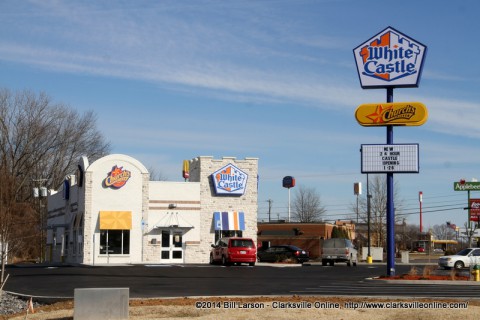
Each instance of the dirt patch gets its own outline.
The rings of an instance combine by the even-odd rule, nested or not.
[[[449,274],[440,274],[439,269],[435,266],[426,266],[422,268],[418,268],[414,266],[412,266],[409,272],[405,274],[392,276],[381,276],[377,279],[390,280],[410,280],[433,281],[466,281],[470,280],[470,276],[465,274],[458,270],[452,269]]]
[[[436,320],[440,318],[459,319],[477,319],[480,312],[480,301],[415,299],[385,299],[354,297],[335,297],[292,296],[288,297],[246,297],[186,298],[164,299],[132,299],[129,304],[129,319],[210,319],[214,318],[245,319],[281,319],[304,318],[347,319],[366,320],[410,318],[408,319]],[[64,301],[36,309],[34,314],[30,314],[26,317],[26,312],[1,319],[36,319],[40,320],[55,319],[73,319],[74,307],[73,301]],[[448,304],[450,308],[439,308],[434,306],[429,308],[420,307],[414,303],[444,303]],[[396,308],[380,308],[374,303],[396,303]],[[451,304],[464,304],[462,308],[453,308]]]
[[[415,275],[403,274],[405,275],[391,276],[382,276],[377,279],[384,280],[422,280],[429,281],[427,280],[435,281],[439,280],[448,281],[466,281],[470,280],[470,277],[466,276],[461,276],[455,275],[457,276],[445,275]]]

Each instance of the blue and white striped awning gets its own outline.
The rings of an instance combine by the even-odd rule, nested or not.
[[[232,211],[234,212],[214,212],[214,220],[215,230],[245,230],[245,225],[244,212]]]

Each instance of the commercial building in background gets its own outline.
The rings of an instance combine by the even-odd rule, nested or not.
[[[76,174],[67,177],[61,187],[48,195],[47,244],[46,261],[88,264],[141,263],[208,263],[211,244],[223,236],[240,236],[253,238],[256,243],[257,236],[258,158],[248,158],[241,160],[231,157],[224,157],[218,160],[208,156],[201,156],[189,161],[189,180],[184,182],[150,181],[150,174],[142,163],[126,155],[115,154],[101,158],[90,164],[85,156],[79,160]]]
[[[278,245],[294,245],[309,252],[310,258],[315,259],[321,257],[323,244],[323,240],[331,238],[333,227],[344,229],[349,239],[356,239],[356,230],[353,221],[336,220],[334,224],[325,222],[311,223],[266,222],[258,224],[258,243],[264,247]]]

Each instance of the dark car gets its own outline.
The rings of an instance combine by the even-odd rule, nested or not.
[[[272,246],[268,248],[257,252],[257,261],[262,262],[271,262],[294,261],[298,263],[303,263],[309,260],[309,253],[302,249],[292,245],[279,245],[275,246]]]

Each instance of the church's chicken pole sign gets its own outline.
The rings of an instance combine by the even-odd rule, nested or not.
[[[358,72],[362,88],[411,87],[417,87],[420,79],[427,47],[419,42],[405,35],[391,27],[389,27],[384,30],[354,49],[354,54]]]
[[[425,105],[419,102],[397,102],[395,103],[377,103],[363,104],[358,107],[355,113],[355,116],[358,123],[363,126],[383,126],[387,125],[406,126],[419,126],[424,124],[428,117],[428,111]]]
[[[361,173],[419,173],[419,144],[390,144],[392,145],[363,144],[361,147]]]

